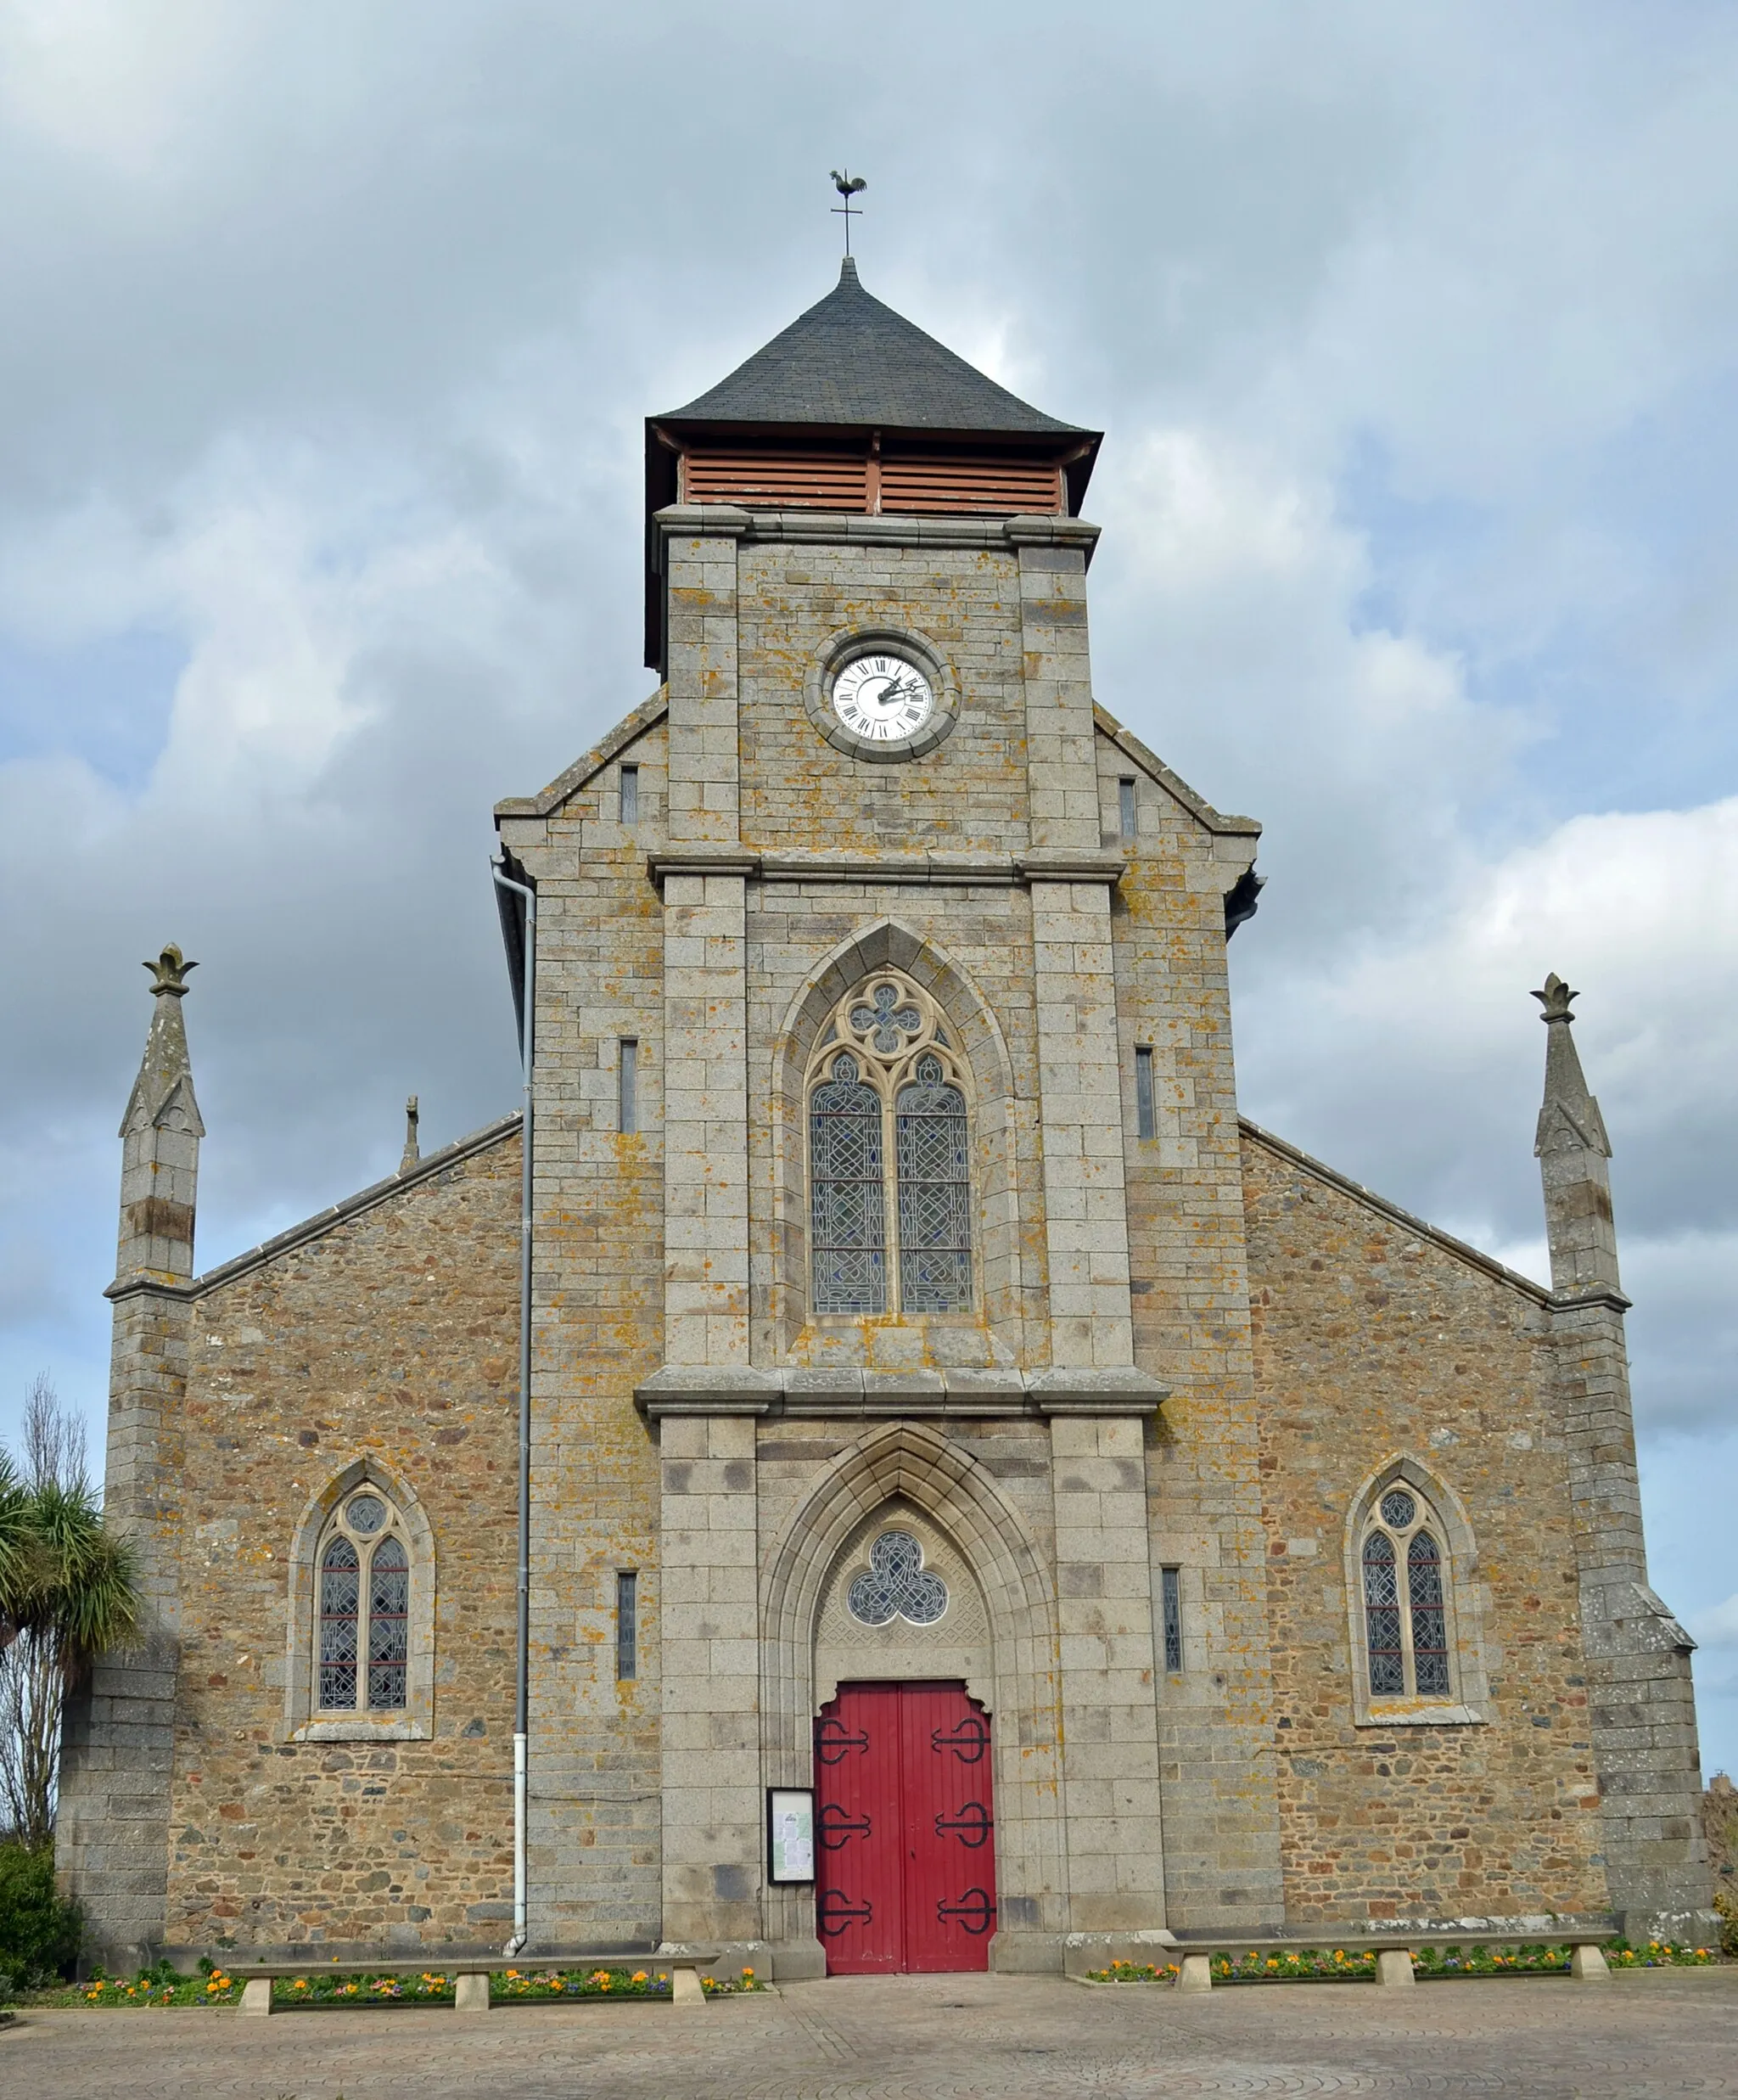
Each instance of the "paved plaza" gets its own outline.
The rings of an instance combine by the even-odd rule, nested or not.
[[[434,2009],[320,2012],[248,2020],[230,2011],[36,2012],[0,2037],[0,2094],[6,2100],[131,2100],[233,2094],[266,2100],[423,2100],[423,2096],[608,2096],[610,2100],[872,2100],[955,2096],[1118,2096],[1524,2094],[1539,2100],[1648,2100],[1651,2095],[1738,2095],[1738,1969],[1629,1974],[1598,1987],[1551,1979],[1421,1985],[1408,1992],[1352,1985],[1224,1989],[1193,2000],[1157,1990],[1089,1991],[1054,1978],[950,1976],[838,1979],[690,2012],[642,2005],[521,2006],[472,2016]]]

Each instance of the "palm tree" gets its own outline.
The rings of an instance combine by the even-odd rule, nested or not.
[[[100,1653],[128,1645],[137,1631],[138,1605],[131,1552],[107,1531],[82,1463],[81,1436],[76,1419],[59,1407],[51,1384],[39,1377],[26,1401],[24,1441],[29,1472],[22,1480],[12,1461],[0,1452],[0,1797],[14,1841],[37,1846],[52,1835],[62,1722],[66,1695]]]

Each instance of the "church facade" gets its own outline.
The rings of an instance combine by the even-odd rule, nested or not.
[[[526,1108],[213,1271],[193,1269],[199,1120],[182,1016],[188,964],[165,950],[125,1139],[107,1503],[140,1555],[149,1642],[103,1663],[67,1724],[59,1857],[103,1946],[356,1953],[698,1948],[788,1977],[870,1969],[1080,1967],[1189,1938],[1484,1919],[1682,1921],[1708,1905],[1688,1640],[1646,1581],[1604,1130],[1574,1053],[1567,988],[1546,985],[1547,1086],[1539,1128],[1554,1285],[1514,1275],[1238,1116],[1225,944],[1255,907],[1257,824],[1216,811],[1096,703],[1089,668],[1085,491],[1099,438],[1020,403],[865,292],[849,261],[837,289],[706,396],[648,424],[647,639],[656,693],[541,795],[499,804],[498,893],[530,1076]]]

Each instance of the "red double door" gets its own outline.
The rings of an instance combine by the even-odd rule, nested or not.
[[[846,1684],[823,1710],[815,1728],[817,1857],[816,1926],[833,1974],[986,1969],[996,1909],[990,1720],[959,1683]]]

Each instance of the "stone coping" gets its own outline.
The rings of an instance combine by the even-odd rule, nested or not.
[[[191,1300],[219,1288],[390,1200],[480,1152],[516,1137],[523,1122],[522,1112],[516,1109],[479,1130],[419,1158],[414,1164],[313,1215],[265,1242],[185,1283],[167,1285],[148,1278],[119,1279],[104,1290],[104,1296],[117,1300],[143,1292]]]
[[[748,1414],[752,1416],[967,1418],[1022,1417],[1152,1415],[1170,1390],[1150,1374],[1132,1367],[1107,1369],[962,1369],[900,1371],[665,1366],[634,1390],[636,1404],[649,1421],[672,1416]]]
[[[897,547],[1013,549],[1026,546],[1072,547],[1082,553],[1088,566],[1102,529],[1083,519],[1026,513],[1004,516],[954,516],[887,513],[833,513],[818,510],[751,510],[727,503],[669,505],[653,514],[653,522],[664,539],[727,539],[745,542]]]
[[[732,844],[696,842],[653,850],[647,857],[648,872],[655,884],[671,875],[734,875],[765,883],[887,883],[904,885],[1012,887],[1041,882],[1080,882],[1115,884],[1127,870],[1128,856],[1120,850],[1034,848],[1018,854],[950,853],[931,851],[866,852],[860,849],[809,850],[766,853]]]

